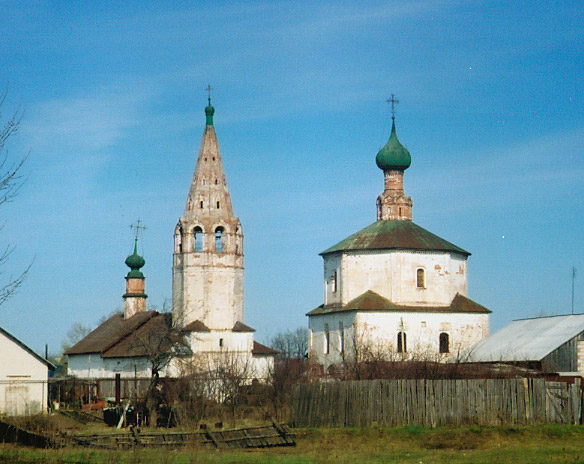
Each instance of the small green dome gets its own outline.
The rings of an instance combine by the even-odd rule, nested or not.
[[[134,278],[144,278],[143,274],[140,270],[145,264],[145,259],[137,254],[137,240],[136,238],[135,243],[134,250],[133,254],[127,257],[125,261],[126,265],[131,268],[130,272],[127,275],[127,277]]]
[[[206,120],[206,125],[213,125],[213,117],[215,110],[215,109],[209,102],[209,105],[205,108]]]
[[[387,143],[378,151],[376,158],[376,163],[379,168],[385,171],[388,170],[406,170],[411,164],[411,156],[408,150],[401,144],[396,135],[395,120],[393,120],[392,129],[390,137]]]

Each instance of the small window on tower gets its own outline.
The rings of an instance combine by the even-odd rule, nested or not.
[[[330,332],[328,323],[325,323],[324,326],[325,337],[324,354],[329,354],[330,350]]]
[[[219,180],[215,179],[215,185],[218,185],[218,181]]]
[[[213,157],[212,160],[215,161],[215,157]]]
[[[216,203],[217,209],[221,208],[220,207],[220,203],[218,200]]]
[[[224,346],[223,339],[224,338],[220,338],[219,341],[219,346],[222,347]]]
[[[203,209],[203,201],[200,201],[200,209]]]
[[[418,268],[416,272],[416,278],[417,288],[426,288],[425,274],[425,270],[422,268]]]
[[[337,283],[338,277],[337,272],[335,269],[331,278],[331,290],[334,294],[337,290]]]

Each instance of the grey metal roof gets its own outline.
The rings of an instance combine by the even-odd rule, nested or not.
[[[518,320],[514,321],[493,335],[483,340],[460,355],[463,361],[474,362],[485,362],[512,361],[516,362],[527,361],[540,361],[559,347],[584,331],[584,314],[577,315],[555,316]]]
[[[471,253],[441,238],[412,222],[405,220],[378,220],[319,254],[323,255],[343,251],[366,250],[385,250],[389,249],[410,250],[455,252],[467,256]]]

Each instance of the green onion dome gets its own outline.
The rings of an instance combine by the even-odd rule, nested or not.
[[[376,163],[378,167],[384,171],[389,170],[400,170],[402,171],[408,168],[411,164],[411,156],[409,152],[400,142],[396,134],[395,123],[394,119],[392,126],[391,134],[388,142],[378,151],[376,158]]]
[[[127,277],[134,278],[144,278],[143,274],[140,270],[145,264],[145,259],[137,254],[137,239],[136,237],[135,242],[134,251],[132,255],[128,256],[125,261],[126,265],[131,268],[130,272],[127,275]]]
[[[209,105],[205,108],[206,120],[206,125],[213,125],[213,117],[215,110],[215,109],[209,102]]]

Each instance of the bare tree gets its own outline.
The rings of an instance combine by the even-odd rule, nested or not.
[[[84,338],[92,331],[91,327],[85,325],[77,321],[71,327],[68,331],[65,338],[62,342],[61,346],[62,352],[66,351]]]
[[[8,152],[5,147],[6,143],[10,136],[14,135],[18,129],[22,115],[22,111],[19,107],[6,122],[0,124],[0,205],[12,201],[17,195],[25,180],[22,175],[22,167],[28,155],[26,155],[13,161]],[[0,288],[0,304],[2,304],[16,292],[29,273],[31,264],[26,269],[19,274],[15,275],[9,274],[7,280]],[[4,274],[3,270],[10,256],[14,250],[14,245],[7,244],[0,252],[0,275]],[[7,85],[0,94],[0,118],[2,115],[2,107],[6,99],[8,88]],[[0,223],[0,229],[4,226]]]
[[[290,331],[278,333],[272,340],[271,347],[282,354],[282,356],[289,359],[302,358],[306,356],[308,349],[308,330],[304,327],[299,327],[293,332]]]

